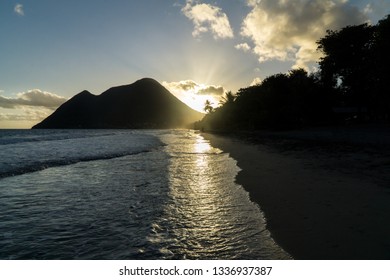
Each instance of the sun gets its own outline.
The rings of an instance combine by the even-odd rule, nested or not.
[[[214,108],[217,107],[218,103],[214,96],[210,95],[204,95],[200,96],[195,94],[193,94],[190,92],[183,92],[182,94],[176,95],[175,96],[181,100],[184,103],[193,109],[202,113],[205,113],[204,107],[207,100],[209,100],[211,104]]]
[[[205,113],[204,107],[207,100],[209,101],[214,108],[218,106],[219,100],[219,96],[210,91],[209,93],[208,90],[210,88],[215,88],[215,86],[210,86],[203,84],[198,83],[191,80],[184,80],[186,81],[174,82],[162,82],[163,86],[164,86],[175,96],[181,101],[191,108],[202,113]]]

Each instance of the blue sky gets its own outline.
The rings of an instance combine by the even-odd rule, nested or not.
[[[390,0],[367,1],[339,0],[216,0],[212,1],[180,0],[77,0],[60,1],[48,0],[0,0],[0,128],[13,127],[30,127],[45,117],[67,99],[85,89],[97,95],[112,86],[129,84],[143,77],[150,77],[159,81],[181,99],[194,106],[201,106],[206,98],[218,101],[219,96],[226,90],[236,91],[275,73],[286,72],[293,67],[304,67],[312,71],[320,54],[315,52],[315,41],[324,34],[326,29],[336,29],[349,24],[357,24],[369,21],[373,23],[390,13]]]

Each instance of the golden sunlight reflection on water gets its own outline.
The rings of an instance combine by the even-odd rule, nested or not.
[[[260,244],[267,244],[262,239],[267,238],[271,240],[265,233],[265,222],[258,207],[249,200],[248,193],[244,191],[242,187],[234,183],[235,177],[239,170],[234,160],[220,150],[214,148],[200,135],[193,132],[188,132],[189,134],[166,136],[165,141],[170,143],[166,146],[167,151],[170,156],[169,177],[170,186],[169,195],[169,202],[166,206],[163,215],[155,224],[153,234],[148,238],[161,248],[160,252],[168,258],[213,259],[258,258],[267,254],[263,254]],[[276,247],[272,240],[268,245]]]
[[[52,148],[64,158],[64,165],[49,167],[37,172],[30,172],[20,175],[0,179],[0,227],[4,233],[0,243],[0,257],[12,259],[281,259],[289,257],[273,241],[266,229],[265,220],[258,206],[250,201],[248,192],[235,183],[235,177],[239,171],[235,161],[226,153],[214,148],[198,133],[188,130],[154,130],[150,131],[122,131],[96,136],[95,132],[85,131],[81,134],[88,138],[78,138],[79,134],[72,131],[65,132],[66,139],[38,142],[33,144]],[[83,155],[96,155],[97,148],[105,143],[111,148],[103,150],[114,157],[72,163],[69,151]],[[42,149],[34,149],[36,164],[41,164]],[[69,141],[74,144],[73,149],[59,149],[58,145],[69,146]],[[125,147],[130,153],[123,156],[117,156]],[[30,142],[25,143],[24,152],[30,148]],[[47,154],[44,159],[52,159]]]

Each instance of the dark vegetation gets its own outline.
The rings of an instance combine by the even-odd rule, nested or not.
[[[202,118],[203,114],[193,110],[176,98],[172,94],[156,81],[152,79],[146,78],[129,85],[114,87],[97,96],[85,91],[78,94],[63,104],[51,115],[32,128],[144,128],[168,128],[187,127]]]
[[[390,14],[375,25],[363,24],[355,26],[348,26],[336,31],[328,30],[326,35],[317,42],[319,50],[323,55],[319,62],[319,72],[309,74],[303,69],[292,70],[286,74],[277,74],[264,79],[261,84],[241,89],[235,94],[228,92],[223,99],[221,106],[215,109],[206,103],[205,109],[208,114],[195,126],[199,129],[212,130],[244,130],[267,129],[287,129],[311,126],[355,123],[372,122],[390,122],[390,92],[388,84],[390,77]]]

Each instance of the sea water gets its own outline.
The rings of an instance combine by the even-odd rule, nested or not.
[[[272,239],[266,227],[266,222],[259,206],[250,201],[248,193],[239,185],[235,183],[235,177],[239,171],[235,161],[226,153],[212,147],[199,133],[189,130],[0,130],[0,259],[285,259],[290,257]]]

